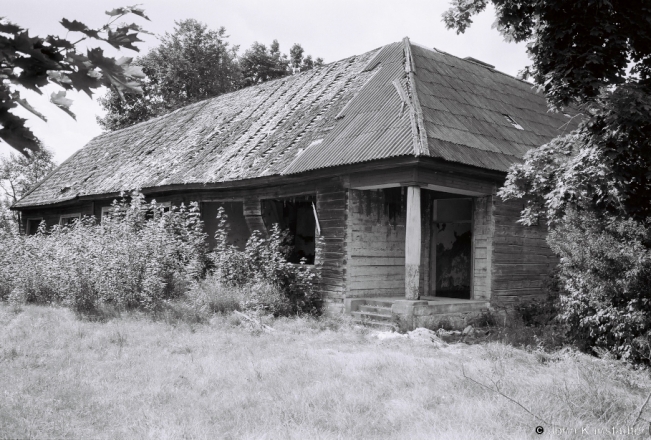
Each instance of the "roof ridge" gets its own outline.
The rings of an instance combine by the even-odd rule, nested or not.
[[[415,79],[415,64],[412,53],[410,41],[408,37],[404,37],[403,41],[405,62],[404,66],[407,85],[407,95],[410,100],[410,108],[411,112],[410,119],[412,119],[412,136],[415,156],[429,156],[428,142],[423,119],[423,114],[417,90]]]

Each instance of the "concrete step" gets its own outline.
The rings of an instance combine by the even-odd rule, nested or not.
[[[361,311],[350,312],[353,316],[362,320],[375,321],[391,321],[392,317],[393,316],[389,315],[367,312]]]
[[[391,316],[391,307],[387,307],[374,305],[361,305],[359,308],[360,311],[371,313],[374,313],[382,315]]]
[[[390,309],[394,301],[392,300],[372,299],[366,299],[365,301],[365,305],[369,306],[373,306],[389,308]]]
[[[430,301],[429,304],[430,313],[433,314],[460,313],[473,312],[477,312],[488,309],[490,304],[488,301],[473,301],[461,302],[447,303],[435,301]]]
[[[352,321],[357,322],[365,326],[376,328],[380,330],[390,331],[391,330],[397,330],[397,326],[394,323],[386,321],[377,321],[365,319],[361,319],[355,316]]]

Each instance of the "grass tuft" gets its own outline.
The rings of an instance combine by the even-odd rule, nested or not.
[[[575,438],[574,434],[553,431],[586,427],[603,430],[629,426],[645,430],[651,417],[651,408],[643,406],[651,388],[649,374],[612,359],[592,357],[570,349],[548,352],[521,349],[495,341],[472,344],[429,344],[407,338],[378,339],[378,332],[354,325],[346,318],[275,318],[262,314],[254,318],[275,330],[269,332],[253,331],[235,314],[217,314],[201,322],[154,320],[132,312],[106,321],[78,320],[69,309],[28,305],[17,315],[8,305],[0,305],[0,386],[4,393],[0,403],[0,431],[4,437],[143,438],[411,438],[480,439]],[[544,425],[537,417],[548,422],[543,438],[534,432],[537,425]]]

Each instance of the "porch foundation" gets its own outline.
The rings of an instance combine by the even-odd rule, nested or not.
[[[384,328],[398,330],[411,330],[422,327],[434,330],[441,328],[452,330],[461,330],[469,325],[478,325],[486,322],[487,314],[493,312],[488,301],[478,300],[469,300],[450,298],[423,298],[419,300],[407,300],[400,298],[351,298],[344,301],[346,313],[351,314],[358,321]]]

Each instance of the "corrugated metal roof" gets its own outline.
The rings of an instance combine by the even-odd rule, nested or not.
[[[304,172],[316,169],[409,155],[420,154],[468,165],[502,171],[520,160],[528,149],[543,144],[562,131],[574,128],[563,115],[548,113],[545,99],[528,84],[473,62],[411,44],[407,39],[364,54],[348,58],[313,70],[241,90],[187,106],[172,113],[128,128],[99,136],[71,157],[34,190],[16,204],[17,208],[55,203],[85,195],[98,195],[136,188],[150,188],[166,185],[222,182]],[[525,130],[517,130],[505,117],[505,113],[515,119]],[[414,72],[410,77],[406,64],[407,56],[413,60]]]

